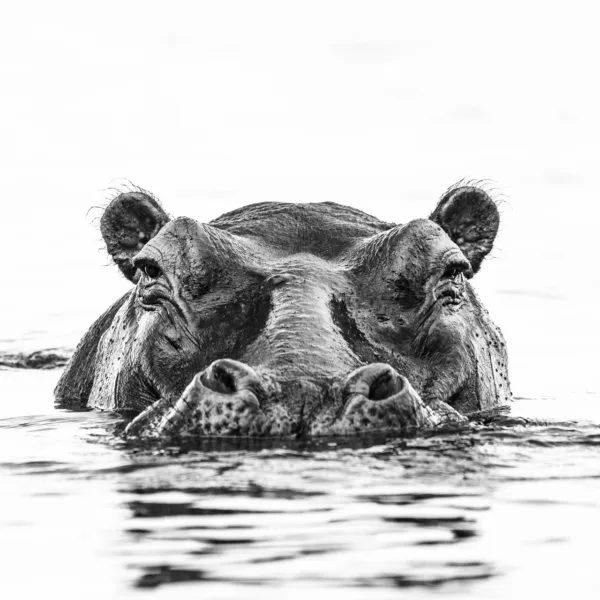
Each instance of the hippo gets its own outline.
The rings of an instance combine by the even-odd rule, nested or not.
[[[447,189],[428,218],[419,218],[400,225],[384,222],[357,209],[331,202],[299,204],[268,202],[253,204],[227,213],[208,223],[168,215],[154,195],[138,187],[118,193],[101,215],[100,228],[109,256],[134,287],[113,305],[91,327],[77,346],[54,391],[58,406],[116,411],[127,419],[126,437],[184,439],[227,436],[296,438],[384,432],[398,435],[467,421],[468,415],[507,406],[511,399],[505,340],[470,283],[493,247],[500,220],[497,204],[479,183],[462,182]]]

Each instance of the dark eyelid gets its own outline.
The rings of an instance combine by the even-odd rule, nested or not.
[[[470,279],[473,275],[472,267],[468,260],[464,259],[457,258],[453,258],[446,264],[444,269],[443,276],[450,276],[451,272],[457,271],[462,272],[467,279]]]
[[[160,270],[162,270],[158,262],[154,258],[147,256],[143,256],[139,257],[136,257],[132,260],[135,267],[141,270],[148,265],[153,266]]]

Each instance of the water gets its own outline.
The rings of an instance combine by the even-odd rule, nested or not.
[[[38,596],[122,598],[202,595],[208,598],[354,598],[423,597],[489,598],[563,596],[598,598],[596,563],[600,497],[599,274],[597,256],[597,158],[600,154],[600,90],[596,74],[600,46],[594,13],[531,3],[427,2],[408,9],[406,3],[304,2],[299,10],[282,3],[197,3],[170,9],[105,1],[101,12],[82,11],[81,3],[15,4],[0,24],[2,204],[0,318],[0,352],[22,352],[54,347],[73,347],[88,325],[129,287],[108,264],[94,219],[121,175],[154,192],[172,214],[208,220],[252,201],[340,201],[396,223],[428,215],[445,188],[462,177],[489,178],[501,203],[502,225],[493,253],[473,283],[507,340],[515,416],[548,420],[548,425],[498,424],[467,432],[393,440],[377,439],[291,443],[216,443],[197,448],[130,447],[112,432],[118,424],[111,415],[55,411],[51,393],[60,371],[0,370],[0,594],[4,599]]]
[[[564,421],[564,413],[595,414],[595,397],[566,397],[572,410],[564,410],[563,401],[518,399],[512,414],[551,418],[556,424],[535,426],[512,425],[482,427],[466,433],[421,436],[400,440],[324,440],[303,444],[283,442],[214,441],[195,449],[131,446],[113,434],[117,418],[93,412],[52,411],[50,393],[57,371],[4,371],[0,373],[0,397],[10,400],[0,423],[0,467],[3,597],[24,597],[49,589],[64,596],[129,597],[151,588],[158,597],[187,597],[192,589],[212,598],[255,598],[298,597],[313,593],[349,598],[388,598],[399,593],[417,598],[442,593],[447,597],[501,598],[526,593],[566,593],[577,588],[579,597],[593,597],[598,588],[595,572],[598,511],[600,507],[600,423],[596,420]]]

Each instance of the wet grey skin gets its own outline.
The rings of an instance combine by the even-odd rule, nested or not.
[[[500,222],[495,201],[477,185],[456,184],[444,194],[431,215],[399,225],[384,222],[358,210],[330,202],[309,204],[259,203],[232,211],[207,224],[185,217],[171,218],[152,195],[137,189],[114,197],[101,218],[101,230],[109,255],[134,288],[105,312],[83,337],[54,391],[59,405],[116,411],[132,419],[125,432],[129,437],[302,436],[344,435],[386,431],[401,434],[465,421],[468,414],[504,406],[511,400],[504,338],[475,293],[471,280],[492,248]]]

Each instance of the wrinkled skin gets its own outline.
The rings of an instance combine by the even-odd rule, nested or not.
[[[478,186],[464,185],[448,189],[431,216],[401,225],[387,224],[355,209],[332,203],[300,204],[260,203],[228,213],[206,225],[186,217],[171,219],[156,200],[142,190],[123,193],[112,201],[101,219],[101,229],[110,256],[135,287],[100,318],[81,341],[55,391],[59,404],[117,411],[134,418],[125,432],[131,436],[292,436],[349,434],[378,431],[404,432],[464,421],[466,414],[502,406],[511,400],[504,339],[475,293],[470,281],[491,249],[498,229],[499,217],[495,203]]]

